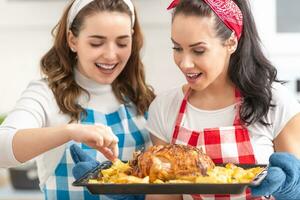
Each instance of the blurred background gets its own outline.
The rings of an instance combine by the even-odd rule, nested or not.
[[[39,63],[41,56],[48,50],[52,43],[52,38],[50,31],[58,21],[68,0],[0,0],[0,112],[0,116],[7,114],[13,107],[18,98],[31,79],[40,79]],[[300,14],[298,10],[300,4],[300,0],[250,0],[252,9],[266,54],[273,64],[277,67],[279,78],[288,81],[287,86],[296,97],[300,100]],[[183,77],[173,61],[172,52],[172,46],[170,38],[170,13],[165,10],[171,0],[133,0],[137,8],[139,17],[143,30],[145,38],[145,45],[143,51],[143,60],[146,67],[147,82],[152,85],[157,93],[179,85],[185,82]],[[23,166],[12,170],[0,169],[0,200],[19,199],[42,199],[41,193],[37,190],[37,184],[35,167],[34,163],[30,163]]]

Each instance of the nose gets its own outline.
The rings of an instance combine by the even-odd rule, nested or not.
[[[117,50],[114,44],[107,44],[107,47],[104,49],[103,58],[109,61],[115,60],[117,56]]]
[[[194,68],[194,66],[195,66],[192,58],[190,57],[192,56],[187,55],[183,55],[181,60],[180,65],[181,68],[186,68],[184,69],[189,68]]]

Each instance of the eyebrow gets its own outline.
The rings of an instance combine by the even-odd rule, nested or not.
[[[89,38],[104,39],[108,38],[107,37],[99,35],[90,35]],[[117,39],[123,39],[131,37],[128,35],[120,35],[122,36],[118,36]]]
[[[189,45],[189,47],[193,47],[197,46],[201,44],[207,44],[204,42],[199,42]],[[171,37],[172,42],[177,45],[180,45],[172,38]]]

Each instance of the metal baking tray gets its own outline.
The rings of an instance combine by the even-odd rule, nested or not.
[[[259,185],[264,178],[267,174],[267,165],[238,164],[236,165],[245,169],[255,167],[262,167],[265,169],[260,173],[258,174],[252,182],[248,183],[232,183],[228,184],[208,183],[175,183],[153,184],[143,184],[145,183],[137,184],[116,184],[88,183],[88,179],[96,178],[101,170],[109,168],[111,166],[111,162],[104,162],[96,168],[79,179],[73,182],[73,186],[87,187],[90,193],[95,194],[239,194],[243,192],[248,186],[253,185]],[[223,165],[216,165],[219,166],[225,166]]]

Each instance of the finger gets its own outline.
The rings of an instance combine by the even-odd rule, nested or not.
[[[96,126],[102,129],[106,127],[106,126],[100,123],[95,123]]]
[[[117,158],[119,154],[119,149],[118,144],[116,140],[112,141],[111,144],[106,148],[110,149],[110,150],[115,158]]]
[[[119,154],[119,149],[118,144],[115,144],[111,149],[112,152],[115,158],[118,158]]]
[[[108,143],[109,142],[111,143],[106,146],[111,150],[111,151],[115,157],[118,157],[119,153],[118,142],[118,138],[114,135],[113,135],[108,139]]]
[[[115,141],[116,139],[117,144],[119,142],[118,138],[114,133],[111,128],[112,127],[108,127],[107,125],[106,129],[107,133],[110,133],[108,134],[112,136]]]
[[[96,143],[98,147],[99,145],[99,147],[104,145],[104,140],[102,136],[102,135],[97,134],[97,139]]]
[[[97,149],[108,159],[112,161],[114,161],[116,158],[113,154],[111,150],[109,148],[105,147],[101,147]]]
[[[111,147],[118,143],[119,141],[117,137],[113,134],[106,134],[104,137],[104,142],[103,146],[107,147]]]
[[[104,144],[104,139],[102,134],[101,133],[101,129],[97,128],[95,131],[95,129],[91,131],[89,131],[88,135],[87,133],[85,137],[86,137],[85,141],[89,142],[87,143],[92,143],[96,145],[97,146],[103,146]]]

